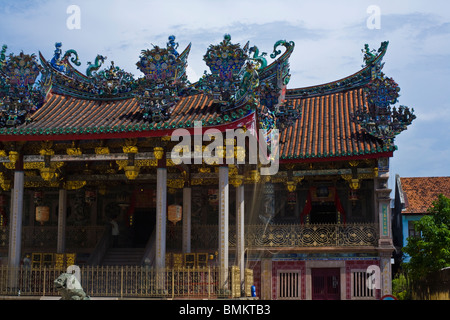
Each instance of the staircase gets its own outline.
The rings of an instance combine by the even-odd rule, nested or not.
[[[106,253],[100,265],[106,265],[110,266],[115,265],[121,266],[120,265],[136,266],[141,265],[142,260],[144,253],[145,248],[109,248]]]

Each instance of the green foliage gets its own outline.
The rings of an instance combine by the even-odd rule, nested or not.
[[[403,273],[400,273],[399,275],[392,280],[392,294],[399,300],[410,300],[411,298],[411,288],[410,283]]]
[[[421,237],[407,237],[408,245],[402,249],[411,257],[409,262],[404,265],[412,279],[419,279],[426,275],[430,272],[439,270],[442,268],[450,266],[450,199],[440,194],[437,200],[433,202],[432,206],[428,210],[428,215],[421,218],[415,225],[415,229],[420,232]]]

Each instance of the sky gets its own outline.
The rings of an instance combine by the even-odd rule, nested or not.
[[[417,117],[409,128],[396,137],[395,142],[398,148],[390,162],[390,187],[394,189],[393,178],[396,174],[405,177],[450,176],[450,20],[450,2],[437,0],[419,1],[391,0],[387,1],[343,0],[339,1],[323,0],[316,1],[286,0],[167,0],[163,1],[141,0],[85,0],[0,0],[0,44],[8,44],[8,53],[42,53],[47,60],[52,59],[55,42],[62,42],[62,50],[76,49],[82,64],[78,69],[84,73],[88,62],[93,62],[97,54],[107,55],[106,68],[111,62],[138,77],[142,76],[136,66],[141,50],[150,49],[155,45],[165,47],[169,35],[175,35],[181,51],[191,43],[187,74],[191,82],[196,82],[207,68],[202,58],[210,44],[221,43],[224,34],[230,34],[232,43],[256,45],[263,52],[271,53],[275,42],[279,40],[295,41],[295,49],[290,59],[291,78],[288,89],[320,84],[340,79],[359,71],[364,63],[362,50],[367,42],[372,49],[378,49],[382,41],[389,41],[383,72],[397,82],[401,88],[398,106],[403,105],[413,108]]]

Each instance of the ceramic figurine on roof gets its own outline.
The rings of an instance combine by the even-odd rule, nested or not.
[[[211,74],[206,73],[197,84],[198,88],[213,98],[214,102],[220,104],[222,111],[232,110],[246,106],[250,106],[253,110],[257,111],[261,128],[270,129],[288,126],[299,118],[300,114],[292,105],[285,105],[285,91],[290,77],[288,60],[294,48],[294,42],[282,40],[275,43],[273,53],[269,56],[273,59],[278,58],[268,66],[265,52],[260,53],[258,47],[254,46],[249,49],[248,43],[242,48],[237,44],[232,44],[230,35],[226,34],[223,41],[218,45],[211,45],[204,56],[204,60],[210,69]],[[285,52],[281,54],[280,46],[285,46]]]
[[[57,71],[65,73],[70,74],[71,70],[68,60],[71,55],[73,55],[76,57],[72,57],[71,60],[75,65],[80,66],[81,64],[78,58],[78,55],[76,51],[72,49],[66,51],[63,57],[61,57],[62,53],[61,46],[62,48],[62,44],[61,42],[57,42],[56,44],[55,42],[55,48],[54,55],[50,62],[51,66],[57,70]]]
[[[232,105],[231,99],[238,89],[238,84],[240,81],[240,73],[248,57],[248,42],[242,49],[239,44],[235,44],[231,43],[231,36],[226,33],[222,42],[217,45],[210,45],[203,59],[209,68],[210,68],[211,74],[207,74],[205,70],[205,76],[199,80],[198,85],[199,88],[206,93],[212,96],[215,102],[223,105],[224,109],[230,108]]]
[[[252,55],[251,59],[257,62],[258,64],[258,70],[263,70],[267,65],[267,60],[264,56],[268,55],[267,54],[266,52],[259,53],[259,50],[257,46],[254,46],[249,49],[249,53],[253,53],[253,57]]]
[[[81,65],[78,59],[78,56],[75,50],[68,50],[61,59],[61,48],[62,44],[58,42],[55,45],[56,49],[52,60],[47,62],[40,52],[40,58],[43,69],[42,80],[52,91],[64,94],[69,94],[81,98],[97,100],[125,99],[132,97],[131,93],[135,87],[135,82],[131,73],[128,73],[116,66],[112,62],[110,67],[104,70],[98,71],[107,58],[101,55],[97,55],[94,63],[88,62],[88,66],[85,75],[78,71],[69,61],[70,55],[76,55],[70,61],[77,66]]]
[[[178,43],[175,43],[175,36],[170,36],[167,44],[167,48],[162,48],[156,46],[151,50],[142,50],[140,59],[136,64],[138,69],[144,74],[144,78],[138,79],[138,87],[135,97],[139,101],[143,114],[143,118],[150,121],[159,122],[167,119],[170,115],[170,108],[178,101],[182,91],[188,83],[186,74],[187,60],[191,44],[180,54],[176,50]]]
[[[3,45],[2,48],[2,49],[0,53],[0,68],[3,67],[4,64],[6,59],[6,55],[5,54],[7,49],[7,45]]]
[[[397,104],[399,95],[400,88],[396,82],[391,78],[386,77],[384,73],[379,70],[373,75],[371,81],[365,86],[364,90],[368,102],[367,106],[360,107],[353,115],[353,120],[360,125],[365,132],[383,141],[387,149],[394,147],[393,143],[395,136],[406,129],[416,117],[413,113],[414,109],[410,110],[408,107],[400,106],[397,110],[394,106],[391,110],[391,105]],[[370,52],[366,43],[365,48],[366,53],[364,58],[366,64],[374,61],[374,54]],[[383,42],[378,52],[385,50],[388,42]]]
[[[177,56],[178,58],[179,54],[176,50],[180,44],[175,42],[175,37],[176,36],[172,35],[168,37],[167,48],[171,54],[172,53],[176,58]]]
[[[382,42],[378,50],[372,49],[371,51],[368,44],[365,44],[364,49],[360,50],[364,53],[364,61],[366,66],[373,64],[378,58],[381,53],[385,51],[389,43],[388,41],[383,41],[385,42]]]
[[[10,54],[6,61],[4,54],[7,48],[4,44],[2,54],[2,61],[0,73],[0,127],[14,127],[25,122],[30,114],[39,108],[43,101],[39,86],[35,86],[37,77],[41,71],[34,54],[28,55],[22,52],[18,55]]]
[[[134,78],[132,74],[125,71],[114,65],[114,61],[111,61],[111,64],[109,68],[101,70],[100,72],[94,74],[92,78],[92,82],[94,86],[93,90],[97,91],[99,95],[104,95],[111,96],[122,93],[128,93],[132,91],[135,87],[134,82]]]
[[[101,55],[97,55],[93,65],[91,62],[86,63],[88,64],[88,67],[86,71],[86,75],[89,77],[92,77],[101,66],[107,58],[107,57]]]
[[[260,72],[261,85],[260,94],[260,104],[267,108],[266,112],[272,115],[275,120],[272,128],[276,128],[281,129],[292,125],[301,115],[300,111],[295,109],[292,104],[287,104],[285,98],[286,88],[290,79],[289,58],[293,51],[295,45],[293,41],[279,40],[274,45],[274,49],[270,56],[273,59],[277,58],[274,63],[271,64]],[[282,51],[277,48],[280,46],[285,46],[285,52],[281,55]],[[266,122],[264,117],[260,118]]]

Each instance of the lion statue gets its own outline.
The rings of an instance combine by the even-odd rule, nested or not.
[[[83,289],[80,283],[74,274],[66,273],[62,273],[54,282],[55,289],[62,295],[61,300],[91,300],[86,294]]]

